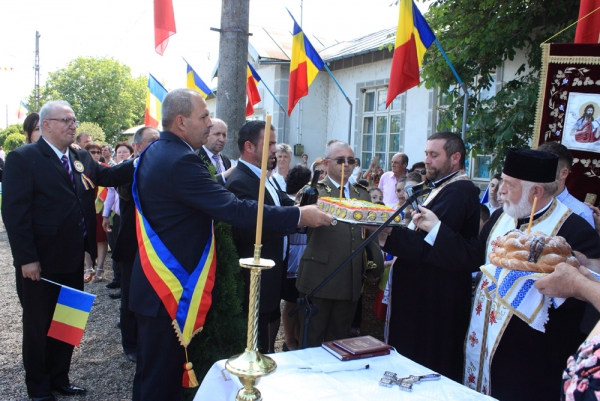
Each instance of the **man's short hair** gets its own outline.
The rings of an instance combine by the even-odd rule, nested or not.
[[[292,153],[292,149],[291,146],[285,143],[280,143],[276,145],[276,149],[277,153],[281,153],[284,152],[290,155],[291,157]]]
[[[400,155],[401,155],[401,163],[404,165],[408,165],[409,160],[408,156],[404,153],[398,152],[400,153],[397,153],[393,156]]]
[[[286,177],[286,192],[291,195],[295,194],[306,185],[308,184],[310,180],[312,175],[311,171],[307,167],[300,165],[296,165],[289,171]]]
[[[110,151],[112,151],[112,147],[111,146],[107,144],[103,144],[102,147],[103,149],[106,148]]]
[[[133,139],[133,143],[142,143],[143,139],[143,132],[147,129],[156,129],[153,127],[149,126],[145,126],[140,128],[135,132]]]
[[[560,170],[565,167],[570,171],[573,163],[573,157],[569,149],[564,146],[558,142],[553,141],[549,142],[546,142],[540,146],[536,150],[543,151],[557,155],[559,158],[557,173],[557,180]]]
[[[326,145],[325,158],[329,158],[330,155],[333,148],[336,147],[347,148],[351,148],[350,145],[345,142],[335,139],[328,141]]]
[[[50,115],[57,107],[58,106],[66,106],[70,108],[70,104],[66,101],[62,100],[58,100],[54,101],[50,101],[46,102],[39,112],[40,122],[40,130],[42,125],[41,122],[49,117],[49,113]]]
[[[525,180],[521,180],[522,183],[527,183],[530,188],[534,185],[541,185],[544,191],[544,196],[549,196],[551,197],[555,195],[558,190],[558,183],[557,181],[553,181],[548,183],[545,183],[533,182]],[[523,193],[522,195],[523,197],[527,194]]]
[[[419,183],[422,182],[422,177],[420,173],[414,172],[410,172],[406,177],[408,182],[409,181],[414,181]]]
[[[485,223],[490,217],[490,211],[488,207],[484,204],[481,204],[480,202],[480,219],[484,221]]]
[[[252,120],[245,123],[240,129],[238,135],[238,148],[241,154],[244,150],[244,144],[248,141],[256,147],[258,144],[260,136],[260,132],[266,128],[266,124],[265,121],[256,120]],[[275,127],[271,124],[271,130],[275,132]]]
[[[213,123],[213,125],[216,125],[216,123],[222,123],[226,128],[228,127],[226,123],[221,119],[219,118],[215,118],[217,117],[213,118],[211,116],[211,120]]]
[[[164,128],[171,127],[177,115],[181,115],[187,118],[190,117],[194,109],[192,98],[196,96],[200,97],[199,93],[191,89],[184,88],[180,88],[168,92],[162,103],[162,124]]]
[[[455,153],[460,153],[459,168],[464,168],[466,152],[465,146],[460,136],[451,132],[446,131],[442,132],[437,132],[431,135],[427,140],[443,139],[446,141],[443,147],[446,153],[446,155],[449,159]]]
[[[89,136],[91,137],[92,136],[88,133],[86,132],[83,132],[79,133],[76,137],[76,142],[80,142],[82,137]]]

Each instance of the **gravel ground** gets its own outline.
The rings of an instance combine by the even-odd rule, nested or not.
[[[112,272],[110,254],[105,265],[105,282],[85,284],[85,290],[97,296],[93,306],[81,344],[74,351],[70,373],[71,383],[88,389],[87,396],[68,397],[57,395],[58,400],[130,400],[135,366],[122,352],[120,331],[117,327],[120,301],[109,298],[108,294],[114,291],[105,289],[105,285],[112,280]],[[21,318],[22,312],[15,290],[14,266],[4,225],[0,223],[0,307],[2,311],[0,315],[0,400],[28,400],[25,384],[21,353],[22,331]],[[361,327],[361,335],[369,334],[379,339],[383,339],[383,323],[374,316],[372,309],[377,290],[376,286],[366,284],[363,296],[363,315]],[[275,351],[280,352],[283,342],[283,328],[280,327]]]

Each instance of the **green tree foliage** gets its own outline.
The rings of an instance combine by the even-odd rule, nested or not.
[[[90,134],[93,141],[99,144],[105,144],[105,135],[101,127],[97,123],[89,122],[82,122],[80,126],[77,129],[77,134],[84,132]]]
[[[13,133],[9,135],[8,136],[4,142],[3,149],[5,150],[5,154],[15,149],[20,146],[24,145],[25,144],[26,136],[20,133]]]
[[[539,83],[539,72],[541,61],[541,43],[576,20],[579,7],[579,0],[436,0],[431,5],[425,16],[462,80],[468,85],[470,93],[467,140],[473,153],[497,154],[492,169],[502,165],[507,148],[512,146],[527,147],[532,136]],[[436,46],[432,46],[425,56],[422,75],[427,88],[438,87],[447,98],[447,106],[442,109],[438,129],[459,131],[462,124],[463,96],[454,76]],[[480,96],[482,92],[492,87],[492,73],[506,61],[513,61],[524,53],[524,61],[518,68],[517,77],[504,74],[502,89],[491,98],[485,99]],[[552,40],[552,42],[572,42],[576,27],[572,27]]]
[[[22,124],[14,124],[9,126],[3,130],[0,130],[0,146],[4,146],[4,143],[8,136],[15,133],[22,134],[24,134],[24,132]]]
[[[107,58],[88,58],[80,57],[70,62],[63,69],[50,73],[49,77],[41,91],[41,105],[50,100],[67,100],[71,105],[79,121],[96,122],[106,134],[106,141],[113,143],[119,132],[133,126],[142,124],[145,106],[145,89],[147,81],[145,77],[132,78],[130,68],[113,59]],[[33,95],[28,102],[31,108],[33,104]]]

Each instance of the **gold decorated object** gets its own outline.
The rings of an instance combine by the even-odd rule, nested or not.
[[[258,204],[256,238],[253,258],[240,258],[240,267],[250,269],[250,284],[247,341],[245,352],[231,357],[227,361],[225,367],[230,373],[238,377],[243,387],[236,396],[236,401],[262,401],[261,393],[255,386],[261,377],[274,371],[277,367],[275,362],[272,358],[262,355],[258,350],[258,322],[260,299],[261,270],[271,268],[276,264],[271,260],[261,258],[261,248],[264,199],[266,180],[267,162],[269,149],[271,126],[271,115],[267,114],[263,140],[263,149]]]

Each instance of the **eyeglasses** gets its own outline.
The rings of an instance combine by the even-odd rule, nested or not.
[[[97,154],[101,154],[101,151],[95,150],[90,150],[89,153],[93,155]]]
[[[356,163],[356,158],[352,157],[345,158],[343,157],[339,157],[334,159],[330,158],[326,158],[326,159],[330,160],[334,160],[338,163],[336,164],[343,164],[347,162],[347,164],[352,165]]]
[[[415,170],[413,171],[422,175],[426,175],[427,171],[428,170],[422,169],[424,170]]]
[[[59,121],[67,125],[67,126],[71,126],[73,124],[76,126],[74,127],[79,127],[81,124],[81,122],[74,119],[64,118],[59,118],[61,119],[55,118],[49,118],[46,120],[52,120]]]

